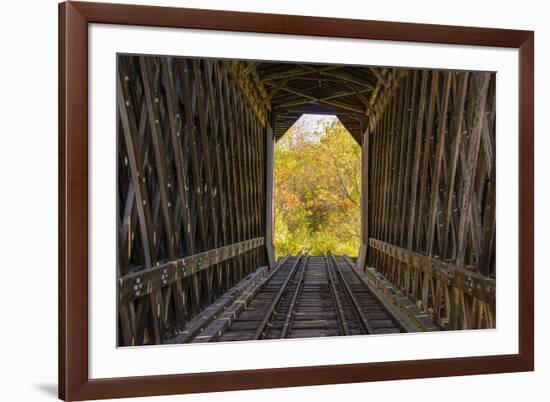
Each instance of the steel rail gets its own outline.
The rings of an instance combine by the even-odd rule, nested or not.
[[[349,328],[342,305],[340,298],[335,285],[334,279],[332,275],[328,258],[325,254],[325,264],[330,287],[332,296],[333,296],[333,301],[336,306],[336,313],[338,321],[342,334],[343,335],[349,335],[350,333]]]
[[[286,255],[276,262],[275,266],[269,270],[267,275],[262,282],[260,286],[263,286],[267,281],[271,279],[274,275],[286,262],[290,257],[290,254],[286,254]]]
[[[367,318],[364,314],[360,306],[344,276],[336,260],[332,254],[330,254],[330,259],[334,266],[335,270],[341,281],[342,286],[344,289],[346,294],[351,302],[353,308],[357,317],[358,317],[360,322],[363,329],[366,334],[374,334],[374,329]],[[371,293],[369,290],[369,294]]]
[[[286,338],[291,322],[294,316],[296,303],[303,287],[303,283],[306,269],[307,269],[308,259],[309,261],[309,254],[305,258],[301,272],[295,287],[292,299],[286,315],[285,321],[283,327],[281,331],[280,338]]]
[[[238,296],[228,298],[225,302],[220,304],[217,308],[211,311],[209,317],[205,319],[205,314],[206,309],[189,323],[190,327],[188,327],[179,335],[174,338],[172,338],[166,343],[190,343],[212,322],[216,320],[216,319]],[[269,271],[266,276],[253,286],[253,288],[247,291],[253,293],[254,295],[280,270],[291,254],[287,254],[276,262],[275,266]],[[222,332],[218,335],[221,336]]]
[[[405,316],[401,313],[397,307],[393,305],[391,301],[384,300],[377,289],[366,280],[357,270],[349,260],[350,257],[344,256],[344,260],[351,270],[356,276],[364,287],[368,289],[371,295],[378,301],[380,306],[390,319],[401,331],[408,332],[418,332],[422,330],[415,324],[413,324],[407,320]],[[403,315],[403,319],[399,317]]]
[[[292,267],[288,275],[279,290],[256,330],[252,339],[256,340],[260,339],[265,330],[265,328],[278,303],[288,284],[293,275],[296,268],[302,259],[302,254],[300,253],[297,257],[296,261]]]

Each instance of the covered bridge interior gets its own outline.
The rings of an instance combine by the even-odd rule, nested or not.
[[[396,328],[420,331],[495,327],[495,183],[495,73],[404,69],[379,67],[118,55],[117,78],[118,144],[118,342],[119,346],[241,339],[235,330],[235,338],[213,335],[227,330],[242,312],[231,308],[254,288],[257,293],[281,276],[280,289],[252,333],[267,338],[267,327],[275,325],[279,301],[288,296],[288,303],[293,309],[307,285],[307,274],[319,264],[325,264],[328,291],[344,313],[336,314],[341,334],[354,334],[345,311],[346,302],[359,318],[358,333],[380,333],[358,309],[360,298],[352,289],[360,283],[372,292],[390,318]],[[273,244],[273,174],[274,144],[302,114],[335,114],[362,148],[361,241],[359,256],[353,260],[345,256],[276,256]],[[281,320],[281,338],[289,334],[289,320]],[[345,300],[337,293],[350,287]]]

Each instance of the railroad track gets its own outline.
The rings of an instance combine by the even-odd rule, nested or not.
[[[346,258],[338,256],[317,256],[299,255],[286,258],[257,290],[254,296],[247,306],[215,340],[224,341],[317,337],[350,335],[398,333],[407,331],[384,305],[355,270]]]

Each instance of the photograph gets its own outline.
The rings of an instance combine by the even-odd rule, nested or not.
[[[549,400],[550,346],[549,282],[550,162],[550,26],[544,2],[527,0],[512,6],[496,1],[463,0],[447,8],[438,0],[378,2],[297,0],[28,0],[5,3],[2,24],[2,130],[0,155],[3,245],[1,371],[5,373],[1,400],[12,402],[131,400],[138,402],[368,402],[377,400],[411,402],[535,402]]]
[[[118,347],[349,336],[400,336],[404,333],[496,329],[497,266],[496,261],[497,172],[496,155],[496,92],[499,75],[494,71],[482,71],[201,57],[120,53],[116,54],[116,225],[116,237],[117,333],[112,333]]]

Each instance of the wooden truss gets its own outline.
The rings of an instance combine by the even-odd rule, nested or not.
[[[452,329],[491,328],[495,326],[495,211],[496,207],[495,152],[495,73],[424,70],[420,71],[405,71],[375,123],[371,124],[363,142],[363,175],[368,178],[368,185],[364,183],[363,228],[364,247],[361,254],[369,266],[373,266],[401,289],[425,311],[430,313],[441,326]]]
[[[186,322],[255,268],[266,263],[266,253],[263,247],[266,227],[265,217],[266,125],[248,105],[244,95],[223,62],[211,60],[118,56],[117,97],[119,133],[118,138],[118,224],[119,340],[120,345],[158,344],[184,331]]]
[[[415,318],[430,314],[441,328],[495,328],[495,75],[490,73],[297,64],[122,55],[118,57],[117,92],[118,126],[118,261],[119,345],[136,345],[174,342],[197,329],[187,329],[185,324],[260,265],[274,266],[272,211],[274,142],[304,113],[335,114],[362,147],[362,245],[356,266],[369,272],[376,283],[391,283],[395,291],[414,302]]]

